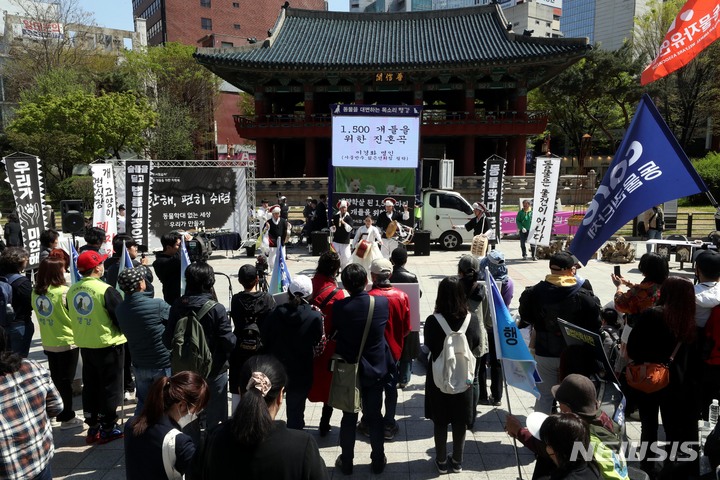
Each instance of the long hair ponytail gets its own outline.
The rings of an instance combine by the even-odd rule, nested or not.
[[[284,367],[273,355],[259,355],[252,357],[246,361],[241,371],[239,380],[241,399],[233,415],[231,422],[232,430],[240,445],[245,446],[257,445],[267,436],[272,426],[273,419],[268,407],[277,400],[287,382],[287,377]],[[266,378],[269,383],[267,391],[262,388],[256,388],[251,381],[251,378],[256,378],[258,373],[260,377]]]

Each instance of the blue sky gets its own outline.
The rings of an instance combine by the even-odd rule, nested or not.
[[[93,13],[98,26],[128,30],[133,30],[132,4],[131,0],[79,0],[79,4],[85,11]],[[330,10],[340,11],[341,10],[347,10],[349,2],[348,0],[329,0]],[[276,0],[279,6],[283,3],[279,0]]]

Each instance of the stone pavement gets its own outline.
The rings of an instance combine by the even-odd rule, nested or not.
[[[511,439],[503,432],[504,419],[509,409],[523,420],[532,410],[534,396],[513,388],[509,388],[510,406],[505,396],[501,407],[479,406],[474,431],[467,433],[462,474],[453,474],[453,478],[489,479],[495,480],[514,479],[519,475]],[[385,443],[388,464],[384,474],[385,478],[410,479],[435,478],[438,474],[434,466],[434,450],[432,422],[424,418],[424,370],[421,364],[415,362],[412,380],[406,388],[399,391],[397,414],[400,429],[394,440]],[[55,478],[110,479],[125,479],[123,444],[121,440],[102,445],[85,446],[85,430],[78,429],[66,431],[54,428],[56,452],[52,467]],[[470,249],[466,246],[460,251],[444,252],[434,248],[429,257],[409,255],[407,268],[418,276],[423,293],[421,301],[421,320],[432,313],[439,281],[447,275],[456,274],[458,259]],[[506,240],[498,248],[505,254],[510,274],[515,283],[515,294],[510,311],[515,312],[519,297],[525,287],[535,284],[549,272],[547,260],[532,261],[521,259],[518,241]],[[306,429],[315,437],[332,478],[346,478],[332,466],[340,452],[338,436],[341,414],[337,410],[332,417],[332,430],[322,439],[317,433],[322,404],[308,403],[306,411]],[[579,273],[590,280],[603,305],[612,300],[615,290],[610,278],[614,266],[592,259]],[[217,272],[225,273],[232,278],[231,292],[237,293],[240,287],[236,277],[239,266],[255,261],[241,253],[230,257],[215,254],[209,262]],[[308,255],[304,247],[295,247],[288,250],[288,264],[292,274],[313,274],[318,257]],[[358,433],[353,478],[371,477],[369,440]],[[534,466],[533,454],[519,446],[518,452],[523,478],[531,479]],[[227,279],[217,276],[216,288],[218,299],[227,306],[230,290]],[[637,283],[641,278],[635,262],[621,267],[623,276]],[[37,330],[30,357],[46,363]],[[631,440],[639,441],[639,423],[630,421],[627,430]],[[131,403],[124,406],[124,419],[129,418],[135,405]],[[75,397],[75,410],[82,416],[80,397]],[[159,293],[161,286],[156,279],[155,288]],[[284,419],[284,409],[280,414]]]

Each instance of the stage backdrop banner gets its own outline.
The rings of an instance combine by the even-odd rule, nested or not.
[[[111,255],[113,251],[112,246],[112,241],[117,232],[117,218],[115,184],[112,164],[93,164],[91,167],[93,179],[94,202],[93,219],[93,226],[101,228],[106,232],[105,240],[101,248],[101,252]]]
[[[422,106],[366,105],[347,105],[335,104],[331,106],[332,118],[332,166],[340,167],[417,168],[419,160],[420,121],[422,112]]]
[[[10,184],[14,197],[23,239],[23,244],[30,254],[28,268],[34,268],[39,264],[40,244],[39,237],[46,227],[44,223],[44,186],[41,165],[39,157],[21,153],[15,153],[2,159],[6,169],[6,181]]]
[[[499,240],[501,233],[501,210],[502,202],[503,182],[506,160],[496,155],[494,155],[486,159],[485,166],[483,196],[483,202],[487,208],[487,216],[490,220],[492,231],[490,238]]]
[[[244,170],[239,168],[223,168],[201,167],[186,168],[178,167],[161,167],[153,166],[152,171],[152,193],[150,232],[150,245],[155,246],[162,235],[173,230],[199,230],[216,229],[237,232],[245,232],[247,227],[241,225],[240,216],[236,214],[238,208],[245,210],[246,199],[241,202],[238,197],[240,190],[239,185],[245,181]]]
[[[415,169],[402,168],[368,168],[340,167],[335,169],[335,178],[336,192],[344,193],[390,195],[415,195]]]
[[[150,208],[151,188],[152,162],[141,160],[129,160],[125,162],[125,199],[127,216],[126,227],[126,231],[134,238],[136,242],[142,245],[148,245],[148,232],[147,225],[151,224]]]
[[[530,244],[545,246],[549,246],[552,232],[555,204],[560,167],[560,158],[556,156],[541,156],[536,158],[536,174],[533,205],[533,214],[532,223],[528,238]]]

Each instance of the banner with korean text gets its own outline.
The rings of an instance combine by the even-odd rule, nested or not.
[[[586,263],[604,242],[634,217],[655,205],[671,200],[707,191],[706,186],[660,115],[649,96],[645,94],[642,98],[628,130],[581,223],[569,250],[582,262]]]
[[[533,215],[531,228],[529,232],[528,240],[531,245],[549,246],[552,234],[556,194],[560,170],[560,157],[547,155],[536,157],[536,173],[533,203]]]
[[[483,202],[487,208],[486,214],[490,222],[492,232],[488,238],[500,240],[502,223],[501,220],[503,181],[506,160],[496,155],[494,155],[486,159],[485,166],[483,196]]]
[[[93,215],[93,226],[101,228],[106,232],[105,239],[100,251],[109,255],[113,252],[112,245],[112,241],[117,233],[117,218],[115,185],[112,164],[93,164],[91,166],[93,181],[94,202]]]
[[[682,7],[675,19],[670,26],[657,55],[653,61],[643,72],[641,76],[641,85],[645,85],[661,78],[675,71],[689,63],[703,50],[720,37],[720,0],[688,0]]]
[[[44,185],[40,159],[36,156],[22,153],[16,153],[2,158],[6,169],[6,181],[10,184],[14,197],[23,239],[23,246],[30,252],[28,268],[33,268],[39,265],[39,256],[41,248],[39,239],[40,235],[46,228],[44,216]]]
[[[127,216],[126,227],[127,233],[131,235],[139,245],[148,245],[148,226],[151,222],[150,210],[151,186],[152,162],[127,160],[125,163],[125,200]]]

